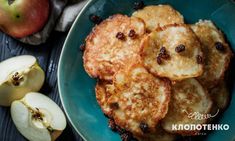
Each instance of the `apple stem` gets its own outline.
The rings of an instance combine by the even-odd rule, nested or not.
[[[53,133],[55,130],[50,126],[48,126],[47,129],[50,133]]]

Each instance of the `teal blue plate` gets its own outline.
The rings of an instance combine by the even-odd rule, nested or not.
[[[91,0],[86,5],[76,19],[65,42],[60,60],[58,74],[58,81],[60,96],[65,111],[70,122],[79,134],[87,141],[120,141],[120,137],[109,129],[107,125],[107,120],[101,111],[96,101],[94,89],[96,81],[87,75],[83,68],[82,53],[79,49],[80,45],[82,44],[94,25],[89,19],[89,15],[94,13],[100,16],[104,19],[114,14],[119,13],[130,15],[134,11],[133,6],[134,0]],[[145,5],[156,4],[170,4],[184,15],[186,23],[193,23],[201,19],[210,19],[224,32],[234,51],[235,49],[235,4],[233,1],[225,0],[145,0]],[[235,141],[235,98],[232,96],[231,102],[228,108],[218,122],[218,123],[229,124],[230,126],[229,130],[225,131],[214,131],[202,138],[208,141]],[[232,69],[232,75],[230,76],[231,82],[231,94],[235,95],[234,69]],[[233,60],[233,68],[235,65]]]

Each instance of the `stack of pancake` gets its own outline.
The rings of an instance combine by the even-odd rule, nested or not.
[[[177,11],[169,5],[153,5],[147,6],[134,12],[131,17],[121,14],[117,14],[110,17],[94,27],[92,31],[88,36],[86,40],[84,56],[83,57],[85,70],[92,78],[98,78],[96,88],[96,98],[103,112],[114,122],[116,126],[131,134],[136,140],[145,141],[168,141],[175,140],[177,135],[189,136],[196,135],[201,131],[198,130],[172,130],[172,124],[204,124],[208,122],[208,119],[201,119],[189,118],[188,114],[196,112],[203,114],[211,114],[218,109],[223,109],[227,106],[229,99],[229,94],[224,79],[225,72],[228,68],[232,54],[231,50],[222,33],[211,21],[203,20],[191,25],[185,24],[183,16]]]

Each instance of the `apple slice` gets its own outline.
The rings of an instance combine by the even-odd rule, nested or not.
[[[13,101],[16,100],[21,99],[27,93],[33,91],[39,91],[44,83],[45,77],[44,71],[41,68],[37,62],[36,58],[32,56],[28,55],[24,55],[22,56],[14,57],[6,60],[0,63],[0,105],[5,106],[10,106]]]
[[[65,129],[66,125],[66,119],[64,114],[57,104],[46,96],[42,94],[34,92],[29,92],[31,93],[26,94],[24,98],[20,100],[14,101],[11,106],[11,115],[14,123],[19,131],[23,136],[29,140],[34,141],[54,141],[62,132]]]

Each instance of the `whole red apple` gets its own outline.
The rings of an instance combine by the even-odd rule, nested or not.
[[[48,18],[49,12],[49,0],[0,0],[0,30],[16,38],[21,38],[32,34],[39,31],[43,27],[46,22]]]

